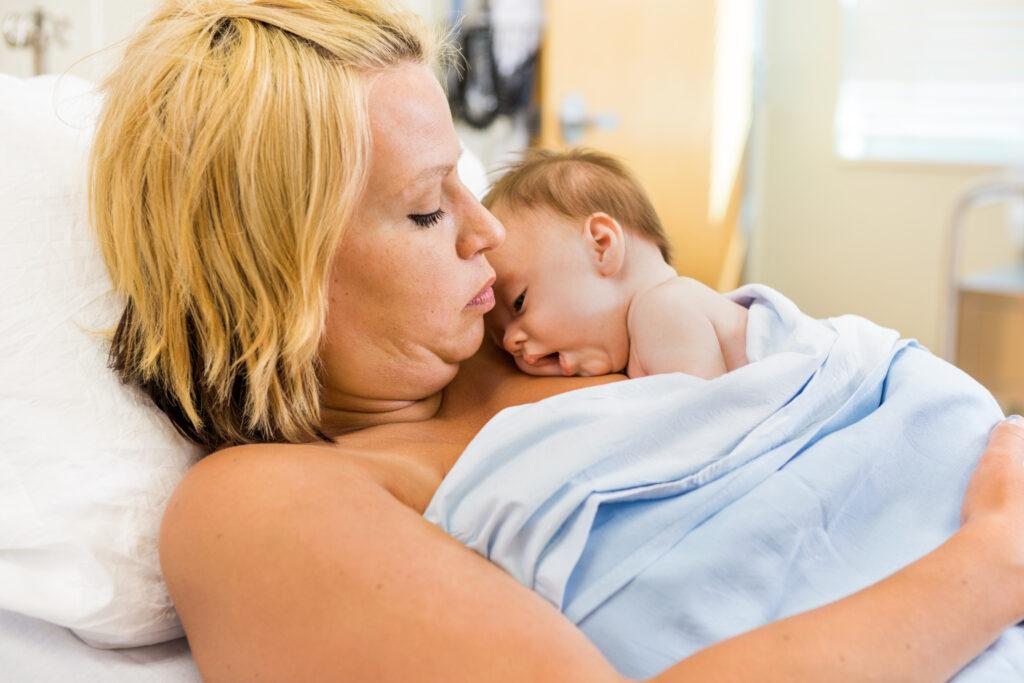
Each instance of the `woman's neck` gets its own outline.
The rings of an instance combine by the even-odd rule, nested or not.
[[[387,400],[355,396],[335,390],[324,389],[321,406],[321,428],[327,436],[333,437],[381,425],[408,423],[412,424],[433,420],[445,421],[457,416],[460,423],[465,422],[464,417],[475,413],[486,414],[478,426],[482,426],[494,411],[488,413],[487,406],[499,398],[506,379],[518,375],[513,362],[491,343],[486,340],[475,355],[459,364],[457,370],[441,388],[421,399],[413,400]]]
[[[537,401],[567,391],[624,379],[621,375],[584,378],[580,377],[533,377],[520,373],[507,355],[486,341],[476,355],[461,364],[458,374],[438,396],[436,408],[417,415],[395,411],[388,413],[389,420],[377,422],[357,431],[350,429],[336,443],[388,482],[389,490],[411,507],[422,513],[440,482],[456,463],[466,446],[491,418],[503,408]],[[345,424],[352,424],[355,416],[344,416]]]
[[[328,437],[333,437],[374,426],[391,423],[420,422],[432,419],[438,414],[442,404],[443,392],[439,391],[425,398],[417,400],[390,400],[368,399],[328,402],[321,406],[321,429]]]

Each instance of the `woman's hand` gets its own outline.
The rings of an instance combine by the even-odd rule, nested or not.
[[[961,521],[965,529],[974,528],[991,535],[992,549],[1002,553],[1006,562],[1021,569],[1021,582],[1024,583],[1024,418],[1013,416],[996,425],[990,435],[988,445],[977,466],[968,486],[962,508]]]

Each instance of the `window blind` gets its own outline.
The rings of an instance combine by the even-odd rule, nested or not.
[[[836,150],[841,158],[1006,165],[1024,165],[1024,0],[843,0],[843,65],[835,123]]]

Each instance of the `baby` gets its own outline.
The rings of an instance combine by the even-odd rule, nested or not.
[[[592,376],[624,371],[632,378],[658,373],[681,372],[709,379],[746,365],[746,309],[695,280],[679,276],[669,263],[669,244],[653,207],[632,175],[618,161],[593,151],[532,152],[497,182],[483,202],[506,226],[507,238],[501,247],[487,255],[496,272],[495,307],[486,317],[489,334],[511,355],[522,372],[534,375]]]

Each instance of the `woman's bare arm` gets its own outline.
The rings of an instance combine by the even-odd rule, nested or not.
[[[175,493],[166,511],[161,536],[161,559],[165,577],[187,633],[199,671],[208,683],[265,681],[468,682],[618,682],[622,679],[576,627],[537,595],[406,507],[360,469],[323,449],[294,450],[301,447],[249,446],[218,452],[194,467]]]
[[[162,560],[167,580],[190,639],[195,658],[206,681],[293,680],[558,682],[623,680],[589,641],[555,609],[494,566],[432,526],[355,467],[323,454],[283,457],[279,446],[227,450],[198,465],[177,491],[166,514],[162,537]],[[867,679],[936,681],[946,679],[1022,615],[1022,562],[1004,546],[1023,526],[1006,510],[1024,511],[1024,477],[1016,472],[1024,452],[1024,432],[1018,443],[989,451],[975,478],[1002,482],[972,496],[990,501],[969,516],[963,530],[938,550],[891,577],[851,597],[720,643],[666,670],[655,681],[801,680],[860,681]]]

